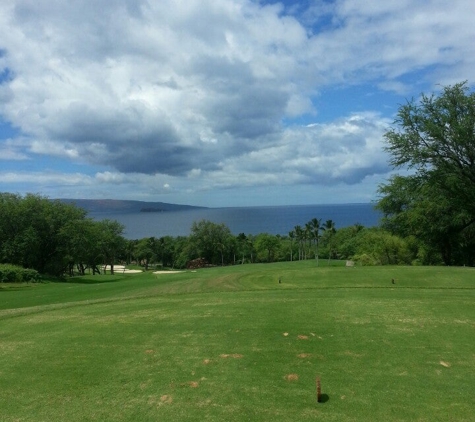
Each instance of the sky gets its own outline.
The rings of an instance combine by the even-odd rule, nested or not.
[[[399,107],[422,93],[439,93],[442,87],[467,80],[470,87],[475,79],[475,2],[471,0],[311,0],[297,1],[219,0],[1,0],[0,5],[0,192],[33,193],[53,198],[128,199],[215,207],[244,206],[357,203],[376,201],[378,187],[396,171],[389,166],[383,134],[392,126]]]

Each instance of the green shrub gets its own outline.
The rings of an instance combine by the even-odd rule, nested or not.
[[[380,261],[375,257],[371,254],[363,253],[358,255],[354,255],[352,259],[358,264],[364,266],[370,266],[381,265],[381,261]]]
[[[8,264],[0,264],[0,282],[2,283],[27,282],[38,282],[40,279],[40,275],[36,270],[30,269],[26,269],[19,266]]]

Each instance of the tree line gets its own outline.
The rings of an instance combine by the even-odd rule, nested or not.
[[[127,242],[123,235],[124,227],[116,221],[107,220],[95,221],[87,217],[86,211],[73,205],[63,203],[59,201],[53,201],[39,195],[29,194],[24,196],[8,193],[0,193],[0,263],[6,263],[36,270],[40,273],[57,276],[76,273],[83,274],[88,270],[99,274],[101,265],[106,264],[113,265],[119,259]]]
[[[392,167],[403,169],[403,174],[394,175],[378,189],[379,199],[375,205],[385,215],[379,228],[368,228],[358,225],[338,229],[332,220],[322,221],[316,218],[301,226],[297,225],[286,235],[274,235],[266,233],[255,235],[243,234],[233,235],[225,225],[204,220],[193,223],[189,236],[126,240],[123,236],[124,227],[116,221],[94,221],[88,218],[85,211],[72,205],[31,194],[24,196],[0,192],[0,263],[17,265],[53,275],[98,273],[102,264],[109,264],[113,270],[114,262],[137,263],[147,268],[152,264],[184,269],[190,261],[199,258],[211,265],[224,265],[248,263],[314,259],[317,266],[320,259],[351,259],[366,265],[390,264],[455,265],[475,265],[475,95],[465,82],[443,88],[440,94],[425,95],[400,107],[394,125],[385,133],[386,147]]]
[[[409,249],[403,241],[381,229],[376,228],[370,229],[357,224],[337,230],[335,222],[331,220],[322,223],[321,219],[314,218],[304,225],[298,225],[286,235],[276,235],[265,233],[254,235],[242,233],[234,236],[226,225],[204,220],[193,222],[189,236],[150,238],[129,240],[123,237],[124,227],[119,222],[110,220],[96,221],[87,217],[86,211],[73,205],[33,194],[22,196],[9,193],[0,193],[0,264],[12,264],[54,276],[94,274],[102,272],[105,264],[113,273],[114,265],[120,263],[142,265],[146,271],[151,267],[186,268],[192,260],[200,259],[201,265],[236,265],[240,264],[313,259],[319,266],[319,259],[356,259],[366,264],[389,264],[410,263]]]

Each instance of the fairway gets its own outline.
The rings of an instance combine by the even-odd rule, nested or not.
[[[174,274],[139,274],[75,278],[71,282],[16,286],[0,285],[0,421],[384,421],[473,421],[473,393],[475,389],[475,270],[470,268],[424,267],[344,267],[342,263],[319,263],[308,261],[205,269]],[[321,378],[322,401],[317,404],[315,380]]]

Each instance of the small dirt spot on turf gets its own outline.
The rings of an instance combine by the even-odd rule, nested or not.
[[[192,388],[198,388],[199,384],[198,382],[194,381],[190,381],[186,384]]]
[[[451,364],[447,362],[441,361],[440,360],[440,365],[441,365],[447,368],[451,366]]]
[[[173,402],[173,400],[171,396],[169,395],[164,395],[160,397],[160,401],[163,403],[169,404]]]
[[[140,385],[140,389],[143,390],[144,390],[149,387],[149,386],[151,382],[149,379],[148,381],[142,382]]]
[[[297,374],[287,374],[285,377],[286,380],[290,382],[295,381],[297,381],[299,378]]]
[[[207,365],[208,364],[211,362],[210,359],[204,359],[203,362],[203,364]]]
[[[284,337],[285,335],[285,337],[289,335],[289,333],[288,332],[284,332],[283,335]]]
[[[304,335],[298,335],[298,339],[303,340],[308,340],[308,336]]]
[[[309,353],[302,353],[298,355],[296,355],[300,358],[306,358],[311,357],[311,354]]]
[[[148,354],[153,354],[154,352],[154,350],[150,349],[149,350],[145,350],[145,353]]]
[[[339,354],[343,354],[343,355],[357,358],[365,356],[363,354],[359,354],[355,352],[348,350],[345,351]]]
[[[236,359],[241,358],[244,356],[241,354],[221,354],[220,357],[223,358],[234,358]]]

